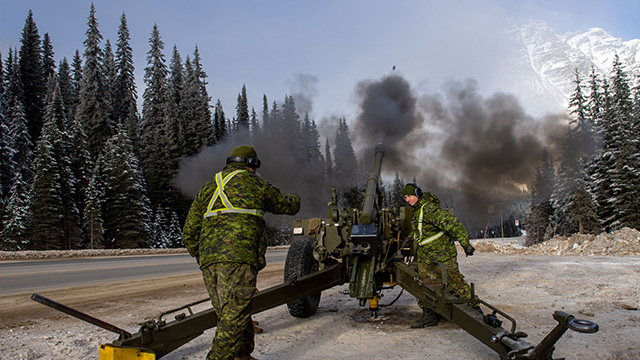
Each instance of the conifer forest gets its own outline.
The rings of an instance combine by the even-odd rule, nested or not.
[[[240,88],[232,115],[208,94],[207,77],[197,45],[184,59],[176,46],[167,52],[157,25],[150,31],[148,46],[144,65],[144,89],[137,89],[130,36],[125,13],[121,17],[116,40],[103,39],[91,4],[83,48],[57,62],[49,33],[40,34],[32,12],[27,14],[19,47],[0,56],[0,222],[1,250],[160,248],[184,247],[180,232],[193,197],[176,187],[176,179],[184,162],[215,146],[223,162],[232,146],[253,143],[262,159],[261,149],[270,149],[271,167],[287,174],[289,185],[281,187],[282,191],[307,194],[311,188],[317,196],[303,196],[303,217],[325,216],[332,185],[342,194],[343,206],[358,207],[370,164],[356,157],[347,118],[336,118],[331,138],[322,139],[316,123],[308,113],[299,115],[294,99],[287,94],[276,100],[263,96],[261,109],[249,108],[246,87]],[[570,123],[562,141],[559,157],[544,153],[535,170],[535,178],[527,192],[512,200],[511,206],[494,223],[475,224],[469,211],[455,209],[473,239],[486,236],[519,236],[526,230],[528,244],[540,243],[557,235],[611,231],[626,227],[640,229],[640,74],[628,72],[617,56],[608,75],[575,73],[575,89],[569,100]],[[401,193],[405,180],[397,172],[391,181],[383,181],[386,201],[394,206],[405,206]],[[457,189],[434,189],[446,207],[457,203]],[[202,169],[212,175],[220,168]],[[279,231],[270,225],[271,236]]]

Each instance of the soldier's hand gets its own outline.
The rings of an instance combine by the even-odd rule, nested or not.
[[[464,247],[464,251],[467,257],[470,256],[472,256],[475,250],[475,248],[471,245],[467,245],[469,246]]]

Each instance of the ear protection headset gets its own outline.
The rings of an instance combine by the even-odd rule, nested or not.
[[[423,192],[421,188],[415,184],[413,183],[409,183],[406,185],[411,185],[415,187],[415,194],[419,199],[423,194]]]
[[[251,168],[256,169],[260,168],[261,164],[261,162],[259,158],[255,157],[233,156],[232,157],[228,157],[226,161],[227,164],[234,163],[241,163]]]

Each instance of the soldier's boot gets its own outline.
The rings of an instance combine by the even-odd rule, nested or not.
[[[253,320],[252,323],[253,323],[254,333],[257,334],[262,334],[264,331],[265,330],[257,326],[260,323],[257,321]]]
[[[423,310],[423,314],[421,318],[414,322],[409,326],[412,328],[420,328],[438,326],[438,320],[435,312],[429,308],[425,307],[421,309]]]

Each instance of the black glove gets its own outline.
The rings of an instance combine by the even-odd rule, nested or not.
[[[471,245],[467,245],[469,246],[464,247],[464,251],[467,257],[470,256],[472,256],[475,250],[475,248]]]

